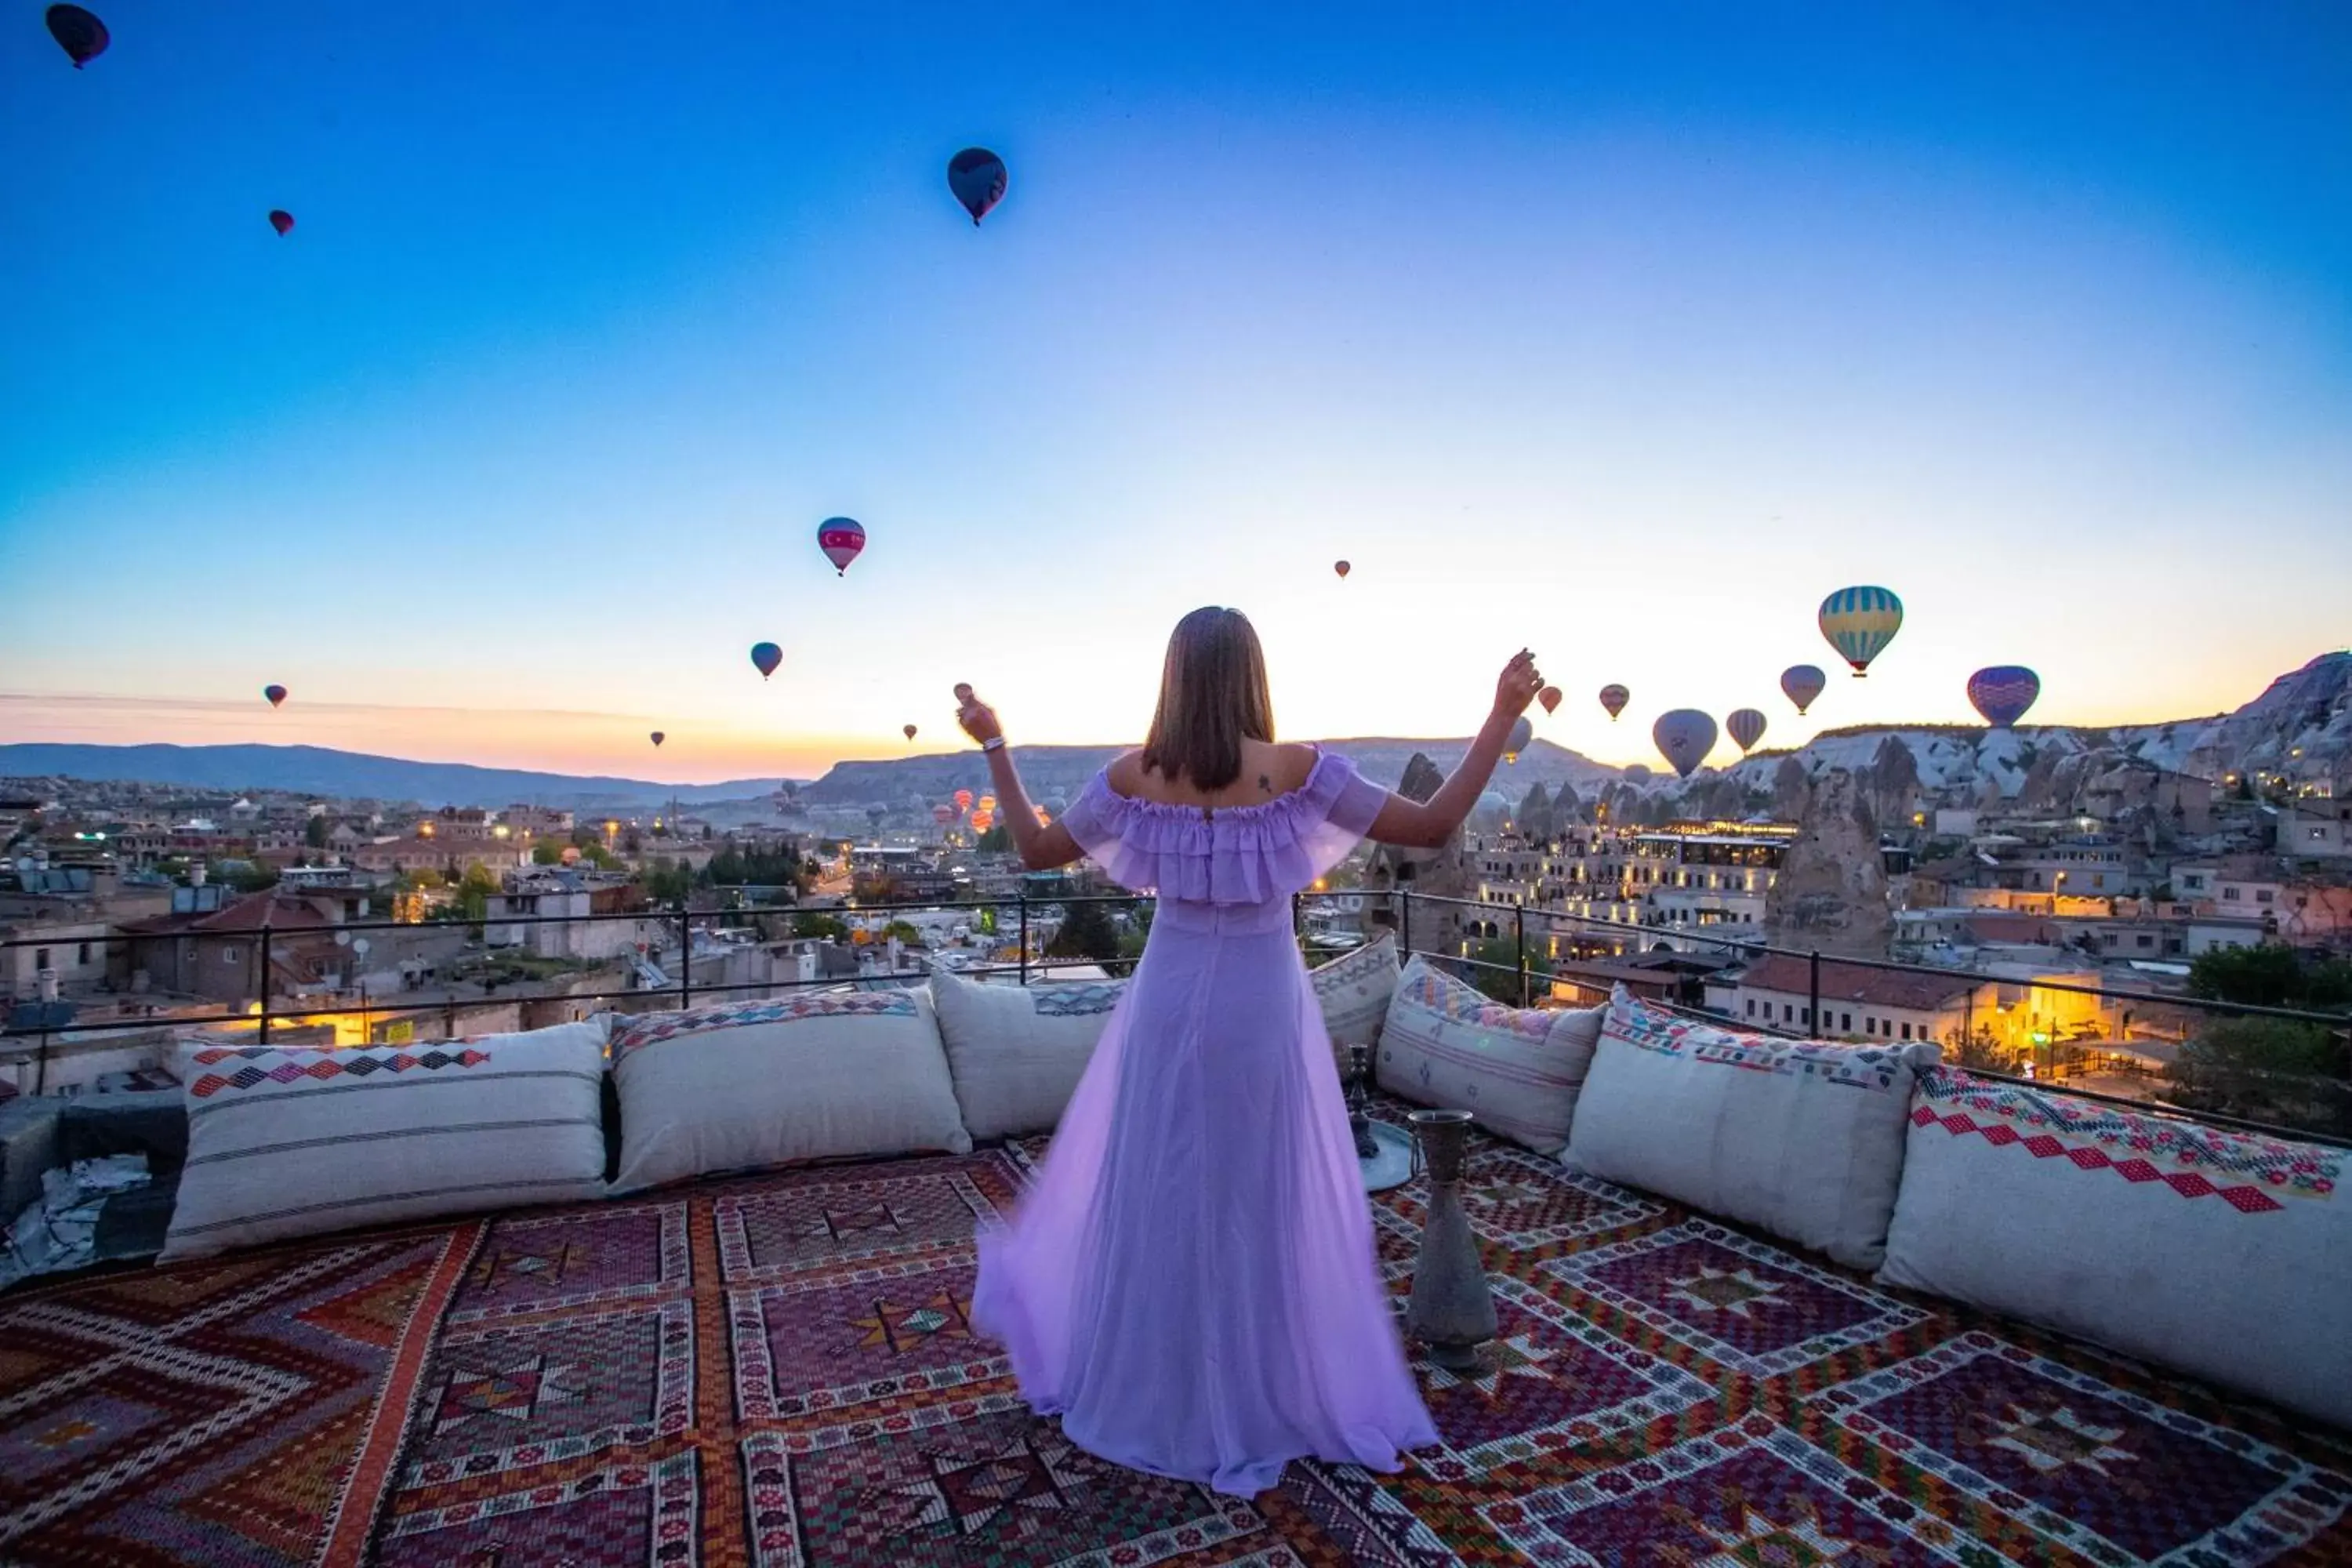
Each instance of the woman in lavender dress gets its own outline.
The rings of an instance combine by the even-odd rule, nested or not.
[[[1064,1115],[1037,1179],[1008,1226],[981,1237],[975,1323],[1004,1344],[1025,1397],[1085,1449],[1122,1465],[1249,1496],[1275,1484],[1287,1460],[1307,1455],[1386,1470],[1436,1436],[1402,1353],[1376,1266],[1370,1216],[1331,1052],[1293,933],[1290,900],[1364,839],[1423,847],[1443,844],[1485,789],[1512,726],[1543,684],[1528,652],[1511,659],[1468,756],[1426,805],[1393,795],[1360,777],[1343,757],[1276,741],[1262,654],[1255,631],[1239,611],[1205,607],[1180,621],[1167,650],[1158,707],[1144,747],[1116,759],[1051,826],[1038,826],[992,711],[960,687],[961,725],[987,751],[1003,811],[1027,866],[1042,869],[1089,857],[1118,883],[1160,899],[1145,953]]]

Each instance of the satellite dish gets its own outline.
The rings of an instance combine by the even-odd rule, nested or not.
[[[339,931],[334,933],[334,941],[337,946],[350,946],[352,939],[350,932],[346,931]]]
[[[371,945],[370,940],[362,936],[352,940],[352,947],[355,953],[363,958],[370,949]]]

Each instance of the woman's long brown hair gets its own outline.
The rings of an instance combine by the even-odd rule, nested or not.
[[[1225,788],[1241,776],[1243,741],[1273,742],[1276,732],[1262,648],[1251,622],[1238,610],[1212,606],[1192,611],[1179,622],[1168,644],[1158,705],[1140,755],[1144,766],[1171,780],[1181,779],[1203,794]]]

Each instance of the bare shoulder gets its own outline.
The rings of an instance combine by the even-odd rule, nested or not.
[[[1106,774],[1112,788],[1119,794],[1132,795],[1142,793],[1145,778],[1145,771],[1142,764],[1140,748],[1120,752],[1108,764]]]
[[[1243,783],[1250,786],[1248,792],[1253,797],[1269,798],[1285,795],[1304,787],[1320,754],[1314,746],[1302,743],[1277,743],[1246,742],[1244,750]]]

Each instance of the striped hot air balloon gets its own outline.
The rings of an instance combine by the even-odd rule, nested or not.
[[[1767,718],[1761,711],[1751,708],[1743,708],[1727,714],[1724,727],[1744,753],[1751,752],[1767,729]]]
[[[2040,689],[2039,677],[2027,667],[2002,666],[1981,668],[1969,677],[1966,688],[1971,703],[1992,729],[2005,729],[2013,726],[2036,701]]]
[[[1821,632],[1852,668],[1857,679],[1864,676],[1869,664],[1891,642],[1903,623],[1903,608],[1898,596],[1886,588],[1864,585],[1842,588],[1823,600],[1818,616]]]

